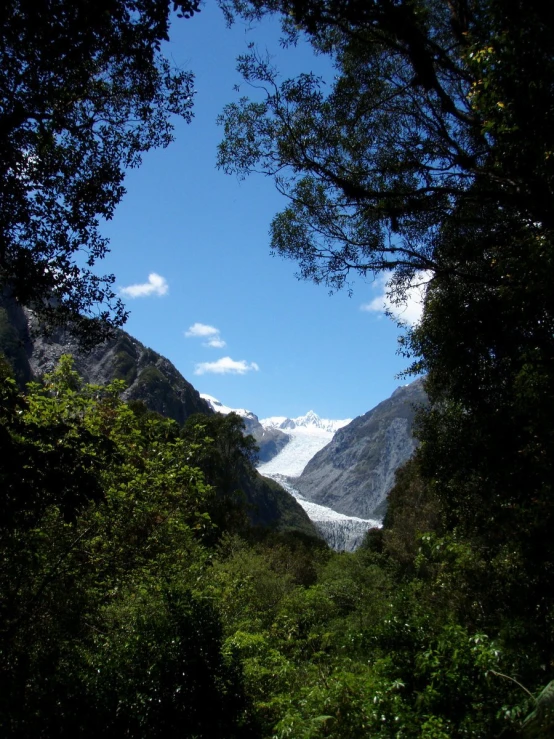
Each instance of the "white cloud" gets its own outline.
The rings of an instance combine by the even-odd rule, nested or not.
[[[393,303],[390,298],[389,285],[390,274],[381,277],[376,284],[379,294],[369,302],[360,306],[363,311],[382,313],[389,310],[395,319],[411,326],[417,324],[421,319],[426,288],[432,276],[431,271],[423,271],[415,274],[412,280],[412,286],[408,289],[405,302],[399,304]]]
[[[120,294],[127,298],[147,297],[153,295],[162,296],[167,294],[169,287],[165,278],[153,272],[148,275],[148,280],[146,283],[130,285],[130,286],[120,288]]]
[[[218,336],[212,338],[208,341],[203,343],[204,346],[212,347],[217,348],[222,348],[226,346],[226,342],[223,340]]]
[[[189,328],[185,333],[185,337],[189,338],[194,337],[208,338],[207,342],[203,342],[203,346],[217,348],[222,348],[226,346],[226,342],[221,338],[219,328],[197,322],[192,325]]]
[[[185,337],[214,337],[219,335],[219,329],[212,326],[197,322],[192,325],[189,328],[185,333]]]
[[[250,371],[259,371],[259,366],[254,362],[248,363],[244,360],[237,361],[227,356],[220,359],[214,362],[205,362],[197,364],[194,371],[194,375],[201,375],[209,373],[218,374],[237,374],[242,375]]]

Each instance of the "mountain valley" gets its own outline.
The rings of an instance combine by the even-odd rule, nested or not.
[[[288,439],[277,453],[268,460],[261,459],[257,469],[262,475],[276,481],[296,498],[327,543],[335,549],[352,551],[359,546],[367,530],[380,525],[380,521],[386,510],[386,497],[394,482],[395,472],[411,455],[417,444],[411,432],[416,405],[424,405],[426,399],[421,379],[397,389],[391,397],[366,414],[356,419],[334,420],[322,419],[313,411],[294,419],[283,417],[272,417],[260,420],[251,412],[240,409],[234,411],[246,420],[255,419],[256,423],[268,432],[276,430],[286,435]],[[212,409],[227,414],[233,410],[216,399],[202,396],[209,399]],[[369,492],[369,501],[364,498]]]
[[[392,396],[364,415],[354,419],[331,420],[321,418],[313,411],[293,419],[282,416],[259,419],[252,411],[230,408],[212,396],[199,393],[180,373],[171,362],[122,331],[90,352],[84,352],[69,331],[59,329],[47,338],[42,336],[34,314],[5,299],[0,309],[0,348],[11,362],[21,385],[52,370],[62,354],[72,354],[77,371],[85,382],[103,384],[113,379],[123,379],[127,386],[122,399],[142,402],[149,408],[182,424],[191,414],[236,413],[243,419],[246,433],[253,436],[259,449],[256,476],[243,480],[254,523],[302,530],[308,533],[315,530],[335,549],[353,551],[359,544],[368,529],[378,525],[386,509],[386,497],[393,484],[396,469],[408,459],[417,444],[411,433],[415,406],[424,404],[426,400],[421,379],[397,389]]]
[[[122,330],[117,330],[113,338],[87,352],[82,349],[70,331],[59,329],[47,337],[42,334],[34,313],[5,298],[0,301],[0,350],[11,364],[21,389],[31,380],[37,380],[54,369],[62,356],[68,354],[73,357],[74,367],[85,383],[105,384],[114,379],[121,379],[128,385],[121,396],[124,401],[142,403],[147,408],[175,421],[181,425],[194,414],[213,415],[212,407],[182,375],[172,363]],[[250,511],[249,517],[253,524],[281,530],[296,530],[312,536],[318,536],[308,516],[295,499],[274,482],[252,470],[253,474],[243,476],[241,482]],[[262,428],[262,436],[270,449],[278,448],[289,439],[275,430],[266,434]],[[244,419],[248,427],[258,433],[255,417],[251,414]]]

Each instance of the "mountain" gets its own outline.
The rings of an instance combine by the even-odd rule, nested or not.
[[[339,551],[354,551],[361,543],[368,529],[380,525],[377,520],[366,520],[341,514],[326,507],[306,500],[291,483],[289,478],[299,475],[312,457],[332,440],[335,431],[349,423],[350,419],[342,420],[322,419],[312,411],[303,416],[293,419],[283,416],[276,416],[259,421],[256,415],[247,410],[230,408],[211,396],[204,394],[201,396],[211,405],[212,409],[225,415],[231,412],[237,413],[244,419],[247,431],[255,435],[261,427],[265,434],[276,433],[285,437],[285,444],[276,455],[270,457],[268,461],[261,459],[258,468],[260,480],[282,487],[290,493],[307,514],[312,524],[329,546]],[[284,511],[283,518],[287,518]]]
[[[415,408],[428,402],[423,386],[423,380],[419,379],[409,385],[398,388],[390,398],[338,430],[327,445],[314,455],[297,478],[292,481],[294,486],[307,500],[330,508],[340,513],[365,519],[381,518],[386,509],[386,497],[394,482],[395,472],[411,455],[418,444],[412,433]]]
[[[206,401],[213,411],[226,415],[232,412],[242,417],[245,425],[245,429],[246,433],[252,435],[256,441],[259,448],[259,452],[258,456],[260,463],[267,462],[277,455],[287,444],[291,437],[281,431],[276,427],[270,427],[264,428],[255,414],[250,411],[243,409],[236,409],[228,407],[212,396],[205,394],[201,394],[201,398]]]
[[[263,419],[259,422],[265,429],[285,431],[289,438],[289,443],[281,450],[279,454],[264,464],[259,465],[258,469],[263,474],[271,477],[275,475],[282,475],[290,477],[296,477],[300,475],[306,465],[313,456],[330,442],[336,430],[349,423],[351,419],[339,420],[322,419],[312,411],[308,411],[307,415],[292,419],[285,417],[274,417]]]
[[[354,551],[361,543],[368,529],[381,525],[377,520],[345,515],[324,505],[312,502],[306,499],[295,486],[297,478],[315,455],[330,444],[336,432],[350,423],[350,419],[340,420],[321,419],[311,410],[305,415],[294,419],[283,417],[274,417],[262,420],[261,424],[271,428],[284,429],[290,437],[290,441],[281,452],[267,463],[259,465],[258,469],[263,475],[276,481],[295,497],[327,544],[337,551]]]
[[[340,428],[348,424],[352,419],[338,420],[321,419],[314,411],[310,410],[306,415],[291,419],[287,417],[278,416],[262,419],[261,424],[266,428],[277,428],[288,432],[296,430],[304,433],[317,435],[321,432],[326,432],[332,435]]]
[[[41,335],[36,317],[32,311],[22,308],[12,301],[4,301],[0,309],[0,348],[11,362],[20,381],[25,382],[51,371],[63,354],[70,354],[74,357],[75,368],[86,383],[104,384],[114,379],[122,379],[128,385],[122,396],[125,401],[138,400],[145,402],[148,408],[175,420],[181,424],[193,413],[212,413],[210,406],[201,398],[199,393],[180,373],[170,361],[144,345],[122,330],[115,331],[114,338],[99,345],[89,352],[83,351],[72,334],[64,329],[57,329],[47,338]]]
[[[104,384],[114,379],[122,379],[129,385],[122,395],[125,401],[140,400],[149,408],[182,424],[188,417],[196,413],[213,415],[213,408],[180,373],[170,361],[144,345],[122,330],[115,331],[114,338],[85,353],[68,330],[58,329],[47,338],[40,334],[37,320],[33,312],[23,308],[13,301],[0,297],[0,350],[11,364],[20,386],[52,370],[63,353],[74,357],[75,368],[86,383]],[[319,536],[304,510],[294,498],[274,481],[265,479],[254,471],[241,481],[247,501],[252,523],[278,530],[296,530],[315,537]],[[278,446],[281,434],[276,432],[271,439]]]

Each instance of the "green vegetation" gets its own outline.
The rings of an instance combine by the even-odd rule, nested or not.
[[[431,407],[419,417],[420,448],[396,478],[383,531],[371,531],[356,554],[334,554],[305,533],[256,530],[249,522],[248,484],[259,488],[259,512],[269,499],[251,465],[254,449],[236,417],[192,417],[184,426],[119,398],[124,383],[84,387],[67,357],[49,377],[20,394],[6,364],[0,371],[0,718],[4,737],[156,737],[294,739],[456,739],[464,737],[549,737],[553,736],[554,610],[554,277],[552,8],[536,1],[391,0],[361,3],[340,0],[236,0],[235,9],[249,17],[280,11],[291,40],[302,31],[337,67],[328,97],[312,75],[281,83],[264,62],[251,55],[240,62],[245,77],[267,88],[265,102],[243,100],[225,111],[226,138],[219,153],[221,166],[244,175],[257,168],[279,176],[278,185],[293,197],[272,228],[274,249],[299,262],[303,276],[338,287],[350,273],[395,269],[391,286],[399,300],[415,275],[425,270],[430,280],[422,322],[402,339],[414,372],[426,372]],[[51,275],[69,279],[73,246],[62,235],[86,230],[99,213],[108,216],[119,196],[119,153],[105,180],[72,178],[71,166],[81,170],[94,127],[75,143],[65,131],[79,129],[82,94],[110,90],[112,67],[96,44],[110,37],[122,59],[120,101],[145,39],[156,48],[166,29],[167,5],[135,4],[121,26],[124,44],[108,34],[119,15],[94,12],[95,24],[75,67],[52,101],[38,85],[36,116],[2,118],[2,176],[13,189],[2,211],[2,273],[10,283],[20,265],[31,298]],[[13,50],[20,51],[32,30],[51,27],[17,2],[6,17]],[[64,209],[96,183],[100,188],[75,223],[64,220]],[[133,158],[158,139],[147,118],[127,154]],[[155,367],[148,366],[139,380],[163,401],[164,386]],[[0,329],[13,360],[19,352],[3,314]],[[74,32],[90,19],[86,3],[77,3]],[[159,69],[148,54],[142,73],[154,75],[155,100]],[[91,305],[79,286],[68,308]],[[135,20],[143,34],[130,44],[125,32]],[[44,51],[40,32],[25,51]],[[104,249],[92,234],[92,258]],[[105,145],[120,135],[107,126]],[[36,241],[47,229],[56,243]],[[22,200],[22,182],[36,175]],[[24,256],[38,257],[27,274]],[[70,5],[57,3],[64,19]]]
[[[119,338],[117,342],[113,365],[113,379],[118,379],[123,381],[128,388],[135,380],[137,375],[137,353],[135,348],[132,344],[130,338],[124,335],[123,337]]]
[[[375,622],[362,642],[373,679],[385,680],[386,701],[380,728],[369,720],[358,735],[435,737],[520,735],[518,715],[533,707],[524,686],[536,696],[553,677],[554,525],[554,324],[553,285],[554,222],[552,9],[537,2],[390,0],[362,3],[334,0],[222,0],[226,13],[253,20],[271,12],[281,14],[286,44],[303,36],[335,65],[333,78],[324,82],[310,73],[286,80],[254,49],[239,60],[239,69],[254,93],[224,108],[219,163],[223,170],[245,176],[258,171],[275,178],[278,189],[289,197],[289,205],[272,220],[271,241],[274,251],[298,263],[302,277],[339,289],[353,275],[388,274],[391,301],[402,302],[411,284],[428,282],[423,320],[401,339],[401,351],[413,361],[408,373],[424,373],[432,407],[419,418],[420,451],[398,476],[382,533],[369,536],[365,547],[397,584],[386,625]],[[524,735],[553,736],[552,717],[538,711],[539,719],[526,723]],[[321,710],[324,729],[291,729],[292,735],[333,735],[331,711]],[[398,728],[387,727],[393,706]],[[376,682],[371,689],[376,697],[382,690]]]
[[[194,416],[182,427],[135,402],[128,405],[118,399],[124,384],[117,380],[106,387],[83,385],[66,356],[54,372],[20,396],[5,364],[2,368],[0,418],[2,510],[0,520],[2,615],[0,720],[4,736],[118,736],[249,737],[437,737],[489,736],[518,728],[533,703],[510,676],[537,692],[543,685],[551,647],[550,632],[540,632],[546,615],[532,613],[532,602],[511,606],[525,562],[517,548],[498,547],[493,558],[466,536],[445,527],[444,502],[423,481],[419,456],[402,470],[390,502],[384,534],[372,531],[358,553],[336,554],[307,532],[288,531],[287,511],[280,531],[250,526],[245,479],[255,479],[261,505],[271,505],[251,464],[255,448],[237,416]],[[540,573],[525,587],[528,599],[549,575]]]
[[[172,392],[171,384],[155,365],[149,364],[139,373],[137,381],[137,395],[139,399],[146,398],[152,398],[155,402],[157,407],[163,408],[164,415],[170,415],[176,411],[176,404]],[[169,403],[172,407],[170,408],[165,406]]]
[[[114,275],[99,276],[92,268],[105,254],[109,245],[99,232],[99,220],[111,218],[125,191],[122,183],[127,169],[140,165],[142,153],[171,143],[174,115],[190,121],[193,92],[193,74],[174,68],[161,52],[161,43],[167,38],[171,8],[190,18],[198,9],[198,1],[175,2],[152,0],[80,0],[74,3],[63,0],[14,0],[4,3],[0,20],[1,75],[0,96],[0,286],[24,305],[31,306],[53,324],[71,322],[84,341],[93,342],[124,322],[128,314],[113,289]]]
[[[0,307],[0,350],[9,362],[12,368],[18,384],[22,387],[31,379],[28,360],[26,353],[24,344],[10,320],[8,311],[5,307]]]
[[[2,734],[17,736],[159,736],[174,735],[177,725],[187,726],[184,736],[242,736],[240,672],[233,657],[223,653],[219,614],[205,591],[212,562],[203,541],[212,535],[211,509],[215,495],[199,469],[187,463],[191,446],[181,438],[178,424],[151,413],[136,413],[117,398],[123,386],[117,381],[106,387],[82,386],[68,357],[42,385],[31,385],[25,398],[17,394],[14,381],[3,370],[1,403],[2,463],[1,569],[2,609]],[[210,706],[209,718],[198,709],[206,699]]]

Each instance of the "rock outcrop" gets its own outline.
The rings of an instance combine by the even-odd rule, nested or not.
[[[409,385],[397,389],[391,397],[336,432],[331,442],[314,456],[306,466],[302,474],[291,483],[308,500],[330,508],[346,515],[369,519],[382,517],[386,509],[386,496],[393,485],[396,470],[411,456],[417,445],[412,429],[416,407],[427,404],[427,399],[423,386],[423,380],[419,379]]]
[[[41,335],[34,313],[10,301],[0,306],[0,324],[5,326],[4,337],[0,336],[0,347],[14,366],[18,378],[24,381],[39,377],[52,370],[63,354],[72,354],[76,369],[86,383],[104,384],[114,379],[123,379],[128,386],[122,396],[125,401],[142,400],[149,408],[182,424],[192,413],[212,413],[210,406],[201,398],[199,393],[180,373],[170,361],[144,345],[122,330],[116,332],[114,338],[99,345],[89,352],[83,351],[74,336],[68,330],[56,329],[49,338]]]
[[[70,332],[60,329],[47,338],[40,334],[33,312],[22,308],[13,301],[0,300],[0,351],[8,359],[21,386],[33,379],[37,379],[54,368],[62,354],[72,354],[76,369],[86,383],[104,384],[114,379],[122,379],[128,385],[122,396],[125,401],[140,400],[149,408],[182,424],[188,417],[196,413],[213,414],[213,408],[180,373],[170,361],[142,344],[124,331],[117,331],[114,338],[98,346],[90,352],[84,352]],[[245,476],[241,483],[246,499],[250,519],[253,524],[281,531],[299,531],[308,536],[318,537],[318,533],[303,509],[291,495],[275,482],[264,478],[252,469],[252,474]],[[279,436],[288,437],[280,431],[275,442],[279,443]]]

